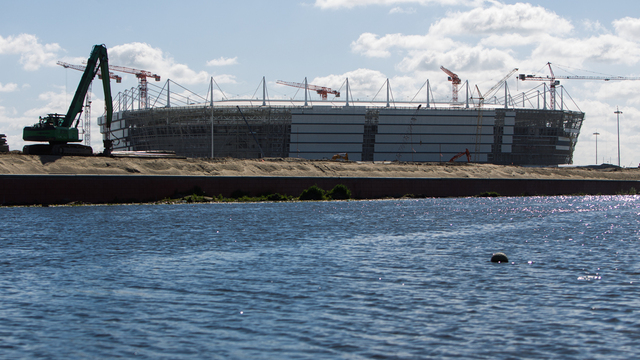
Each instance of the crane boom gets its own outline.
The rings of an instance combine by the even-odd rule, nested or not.
[[[549,85],[550,91],[550,106],[552,110],[555,110],[555,100],[556,86],[560,84],[558,79],[575,80],[599,80],[610,81],[633,80],[640,80],[640,77],[605,76],[556,76],[554,73],[550,61],[546,64],[548,67],[550,72],[550,76],[542,76],[519,74],[518,78],[522,81],[547,81],[551,84]]]
[[[61,66],[65,68],[68,68],[80,71],[85,71],[86,67],[86,65],[75,65],[60,61],[56,61],[58,62],[56,64]],[[109,74],[109,78],[117,81],[115,82],[117,83],[121,83],[122,79],[123,78],[118,75],[117,75],[110,71]],[[102,79],[102,75],[103,74],[99,73],[98,74],[99,79]]]
[[[147,77],[152,78],[156,81],[161,81],[161,76],[148,71],[128,67],[112,65],[110,67],[111,70],[125,73],[134,74],[139,80],[140,102],[140,107],[146,109],[148,104],[148,86]]]
[[[503,78],[489,90],[484,94],[484,98],[482,95],[478,95],[483,99],[490,98],[496,90],[500,88],[513,74],[519,70],[518,68],[515,68],[512,70]],[[479,93],[479,88],[478,91]]]
[[[305,89],[305,88],[310,90],[315,91],[321,96],[323,100],[326,100],[328,94],[332,94],[336,96],[336,97],[340,97],[340,92],[336,90],[332,90],[331,88],[320,86],[308,84],[306,86],[302,83],[292,82],[288,82],[280,80],[277,80],[277,84],[300,88]]]

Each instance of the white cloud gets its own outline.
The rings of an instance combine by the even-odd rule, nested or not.
[[[30,71],[38,70],[42,66],[54,66],[57,53],[62,48],[57,44],[41,44],[35,35],[25,34],[21,34],[17,36],[9,36],[4,38],[0,35],[0,54],[20,55],[20,62],[25,70]]]
[[[18,87],[18,85],[14,83],[9,83],[5,85],[4,86],[1,82],[0,85],[0,92],[11,92],[15,91]]]
[[[513,33],[526,35],[547,33],[551,31],[556,34],[568,34],[573,28],[570,22],[540,6],[534,6],[530,4],[520,3],[510,5],[495,3],[487,8],[476,8],[466,12],[456,12],[450,13],[444,18],[433,24],[428,32],[433,35],[441,36],[464,35],[476,35]]]
[[[379,71],[361,68],[356,70],[337,75],[331,75],[323,77],[317,77],[310,81],[310,83],[331,88],[336,90],[342,88],[343,92],[344,90],[345,81],[348,77],[350,90],[354,95],[363,96],[375,94],[385,82],[388,77]]]
[[[618,35],[628,40],[636,41],[640,41],[640,18],[625,17],[625,18],[613,21],[613,25]]]
[[[414,8],[409,7],[411,8],[393,7],[389,12],[389,14],[413,14],[417,12],[418,11]]]
[[[600,33],[605,33],[609,32],[600,22],[596,20],[596,21],[589,20],[587,19],[588,20],[583,20],[582,23],[583,28],[587,30],[588,31]]]
[[[608,34],[596,36],[583,39],[579,38],[560,38],[549,35],[542,37],[537,47],[531,52],[531,56],[535,58],[546,59],[546,61],[563,63],[572,66],[580,66],[586,61],[591,61],[609,63],[615,63],[631,65],[637,64],[640,60],[640,44],[626,40],[617,36]]]
[[[164,79],[169,79],[181,84],[203,84],[209,82],[211,75],[204,71],[197,72],[193,70],[186,64],[177,63],[170,55],[166,54],[159,48],[154,48],[148,44],[135,42],[116,46],[109,49],[109,53],[110,63],[149,71],[158,74]],[[218,77],[223,78],[227,81],[231,82],[235,82],[234,77],[230,75],[217,75],[216,82]]]
[[[228,58],[220,57],[219,59],[215,59],[208,61],[206,65],[209,66],[222,66],[233,65],[238,64],[237,57],[232,58]]]
[[[389,34],[382,37],[371,33],[363,33],[357,40],[351,43],[351,48],[353,52],[362,54],[368,57],[379,57],[383,58],[391,55],[390,49],[394,48],[407,49],[423,49],[430,48],[436,50],[444,50],[449,48],[454,45],[445,41],[440,41],[428,35],[415,35]]]
[[[38,96],[38,100],[45,103],[43,107],[28,109],[24,114],[27,118],[31,119],[31,123],[36,123],[39,117],[52,113],[66,113],[72,98],[74,94],[68,94],[63,91],[55,92],[51,91],[43,93]]]
[[[505,50],[486,48],[480,45],[473,46],[465,45],[460,45],[448,51],[416,51],[412,52],[397,65],[398,69],[405,72],[422,71],[438,69],[442,65],[446,67],[452,67],[469,71],[492,70],[510,68],[516,61],[511,55],[509,50]]]
[[[356,7],[360,7],[374,5],[393,6],[399,4],[416,4],[424,6],[433,4],[436,5],[443,5],[450,6],[457,5],[476,6],[486,1],[483,0],[316,0],[314,5],[322,9],[336,9],[345,8],[350,9]]]

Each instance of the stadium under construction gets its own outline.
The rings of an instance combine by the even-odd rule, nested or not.
[[[465,100],[460,101],[434,102],[427,80],[425,101],[394,101],[386,82],[386,97],[376,101],[360,101],[351,99],[347,80],[346,97],[309,101],[308,88],[304,89],[305,100],[274,100],[267,97],[267,85],[262,79],[262,96],[248,100],[213,100],[213,79],[207,96],[200,96],[169,80],[163,86],[152,89],[133,88],[114,97],[114,115],[110,131],[105,127],[104,118],[98,118],[103,138],[113,140],[113,151],[171,151],[185,157],[232,157],[236,158],[295,157],[310,159],[330,159],[337,154],[347,154],[350,161],[390,161],[445,162],[462,153],[466,153],[471,161],[483,163],[527,165],[548,165],[571,164],[584,116],[581,110],[568,110],[564,98],[571,99],[560,87],[560,94],[543,84],[538,88],[512,97],[505,82],[501,83],[501,97],[474,98],[467,84]],[[463,155],[456,161],[468,161]]]

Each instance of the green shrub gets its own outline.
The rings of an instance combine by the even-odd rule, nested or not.
[[[339,200],[343,200],[350,199],[352,195],[350,190],[344,185],[342,184],[338,184],[332,189],[327,193],[327,197],[331,199]]]
[[[322,189],[317,186],[318,185],[314,185],[304,190],[299,197],[299,200],[324,200],[325,198],[325,190]]]
[[[265,200],[268,201],[285,201],[289,200],[287,196],[286,195],[282,195],[278,193],[274,193],[276,194],[270,194],[266,196],[265,195]]]
[[[500,194],[494,191],[485,191],[478,195],[478,197],[499,197],[500,195]]]

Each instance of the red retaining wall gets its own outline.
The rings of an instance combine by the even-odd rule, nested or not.
[[[428,197],[453,197],[474,196],[490,190],[504,196],[535,195],[603,194],[614,194],[628,191],[632,188],[640,190],[640,181],[596,180],[548,180],[514,179],[436,178],[389,178],[315,177],[242,177],[186,176],[122,175],[0,175],[0,205],[61,204],[72,202],[101,203],[128,202],[149,202],[171,197],[176,193],[191,194],[195,187],[199,187],[208,195],[221,195],[228,197],[235,191],[240,190],[252,195],[276,193],[298,196],[305,189],[315,184],[327,191],[338,184],[344,184],[351,190],[354,198],[366,199],[392,197],[400,197],[407,194]]]

